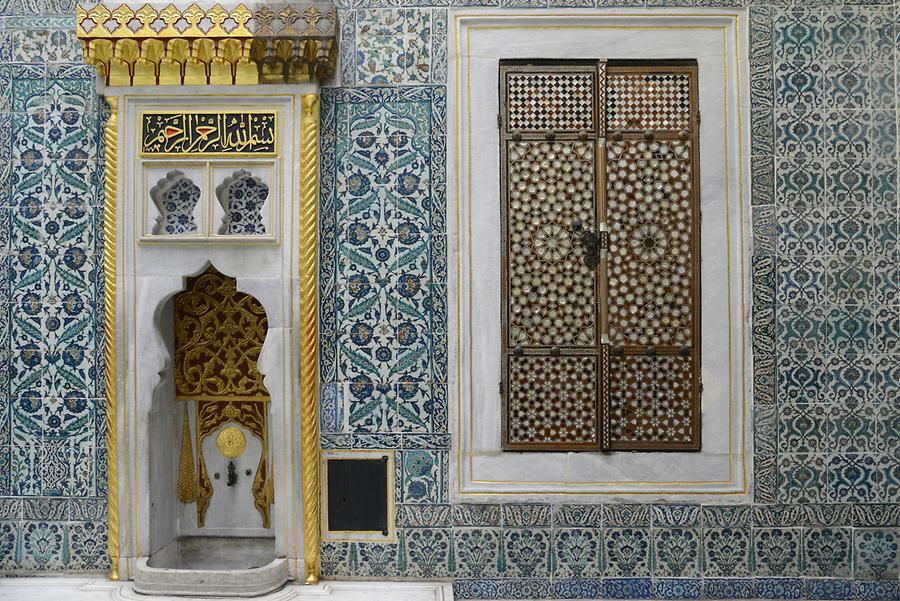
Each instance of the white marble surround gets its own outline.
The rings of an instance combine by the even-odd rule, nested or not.
[[[741,12],[667,9],[636,14],[622,11],[536,10],[527,12],[451,11],[448,105],[449,132],[448,240],[450,244],[450,402],[454,437],[451,490],[455,500],[541,499],[556,497],[600,501],[616,498],[647,501],[701,498],[705,501],[738,502],[748,498],[750,382],[749,372],[749,175],[747,84],[745,13]],[[501,453],[500,342],[500,262],[498,88],[499,59],[507,58],[593,58],[692,58],[698,60],[701,116],[700,169],[702,220],[702,451],[698,453]]]
[[[102,93],[119,96],[118,269],[117,325],[120,570],[123,579],[134,578],[135,561],[146,558],[181,535],[274,536],[276,557],[286,558],[292,577],[302,579],[303,550],[302,505],[300,478],[299,350],[297,200],[299,174],[296,150],[300,132],[301,94],[318,92],[314,85],[291,86],[205,87],[105,89]],[[271,528],[263,529],[259,518],[249,514],[232,528],[212,503],[209,529],[196,529],[196,506],[179,503],[175,495],[183,403],[173,400],[171,320],[171,298],[184,288],[187,277],[199,274],[210,264],[237,281],[238,290],[256,297],[266,310],[269,329],[258,364],[271,398],[269,405],[269,454],[274,477],[275,501],[271,508]],[[146,241],[144,187],[137,154],[137,117],[140,111],[175,107],[191,110],[241,109],[277,109],[280,155],[276,160],[270,199],[276,231],[262,239],[225,241],[220,238],[200,243]],[[209,465],[211,475],[222,467]],[[255,513],[251,500],[246,506]]]

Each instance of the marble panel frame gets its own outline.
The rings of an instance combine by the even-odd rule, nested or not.
[[[735,501],[749,497],[749,388],[745,379],[749,363],[749,325],[743,304],[749,301],[749,254],[744,253],[745,232],[749,232],[749,156],[743,145],[749,138],[745,83],[736,76],[747,72],[744,24],[738,12],[709,14],[668,10],[633,16],[564,11],[528,11],[527,15],[486,11],[475,14],[451,10],[452,35],[449,55],[448,130],[459,134],[448,138],[448,242],[450,266],[449,358],[458,357],[456,365],[450,364],[450,406],[454,448],[451,476],[452,501],[482,494],[535,498],[576,494],[599,500],[615,495],[636,500],[650,494],[667,500],[700,494],[711,500],[719,496]],[[499,204],[497,134],[493,110],[469,111],[470,106],[497,106],[497,63],[500,58],[553,57],[564,58],[603,55],[603,43],[610,44],[609,58],[697,55],[701,71],[701,181],[705,223],[703,249],[704,331],[704,451],[700,453],[598,454],[500,453],[499,351],[499,297],[499,217],[491,209]],[[534,29],[566,29],[565,45],[553,36],[536,36]],[[729,298],[728,309],[713,299]],[[472,190],[478,190],[478,203],[472,202]],[[726,208],[712,199],[727,198]],[[669,30],[664,38],[657,35],[660,28]],[[716,340],[715,331],[728,333]],[[727,404],[714,399],[732,399]]]

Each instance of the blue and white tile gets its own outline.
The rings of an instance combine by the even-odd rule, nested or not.
[[[442,451],[410,450],[401,452],[402,462],[398,467],[401,471],[401,487],[400,491],[402,502],[417,504],[423,503],[427,504],[447,502],[448,462],[449,457],[447,452]]]
[[[700,575],[700,563],[701,535],[699,530],[690,528],[654,528],[652,533],[654,567],[653,572],[654,577],[696,577]]]
[[[854,578],[861,580],[896,580],[900,569],[900,552],[897,547],[900,543],[900,536],[895,528],[891,529],[862,529],[854,530]]]
[[[801,529],[789,529],[774,528],[770,529],[754,529],[754,541],[755,575],[760,576],[797,576],[801,574]]]
[[[455,578],[490,578],[499,576],[498,563],[500,556],[501,532],[499,528],[490,528],[486,527],[474,528],[454,528],[453,539],[456,567]],[[459,506],[453,506],[455,510]]]
[[[553,579],[571,579],[594,578],[602,575],[601,551],[602,547],[602,533],[600,529],[594,528],[558,528],[553,531],[553,544],[555,556],[553,568]]]
[[[607,528],[603,530],[604,538],[603,556],[605,565],[604,576],[615,578],[622,577],[639,577],[651,575],[651,537],[649,529],[641,528]]]
[[[552,541],[551,530],[547,528],[512,528],[503,530],[503,548],[506,565],[503,574],[508,577],[529,578],[550,576],[550,556]]]
[[[803,537],[804,574],[808,576],[846,578],[852,577],[852,531],[848,528],[813,528],[804,530]]]
[[[30,522],[23,524],[22,532],[22,556],[21,567],[26,570],[45,571],[59,571],[65,569],[67,563],[68,545],[66,525],[62,523],[44,522]]]
[[[724,579],[704,579],[703,584],[703,592],[706,599],[751,599],[755,597],[754,593],[755,589],[753,580],[748,578],[728,578]]]
[[[708,528],[703,531],[703,561],[705,577],[744,577],[752,575],[751,564],[751,530],[747,528]]]
[[[448,578],[451,572],[449,561],[452,556],[451,549],[452,542],[449,529],[437,528],[418,528],[401,531],[402,544],[405,544],[406,562],[405,576],[426,579]]]
[[[879,500],[880,495],[878,478],[877,457],[871,454],[861,453],[842,453],[828,456],[828,492],[830,501],[835,502],[865,503]]]

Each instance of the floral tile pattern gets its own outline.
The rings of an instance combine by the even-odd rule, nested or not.
[[[107,565],[105,495],[106,462],[101,363],[98,337],[102,328],[95,305],[101,301],[101,191],[102,115],[93,72],[80,65],[81,51],[69,18],[22,17],[6,20],[7,11],[28,11],[39,15],[44,8],[13,2],[0,4],[0,110],[4,116],[0,134],[0,217],[3,276],[0,344],[3,352],[0,412],[0,491],[0,571],[103,570]]]
[[[405,531],[396,553],[383,549],[353,544],[341,575],[450,575],[457,598],[711,598],[897,598],[894,529],[899,520],[895,409],[878,406],[881,398],[897,392],[898,316],[896,190],[896,80],[889,39],[897,40],[892,8],[753,2],[750,9],[751,149],[753,224],[754,471],[755,505],[729,506],[621,504],[453,504],[446,518],[447,497],[430,493],[441,451],[415,447],[398,449],[398,527]],[[405,349],[427,348],[433,364],[446,365],[445,324],[445,264],[434,256],[444,252],[445,212],[442,168],[443,128],[444,97],[430,88],[414,125],[397,126],[414,113],[391,103],[423,98],[418,84],[443,82],[446,28],[443,9],[366,3],[342,11],[344,32],[342,88],[326,92],[323,126],[335,149],[324,148],[323,231],[323,291],[335,342],[324,342],[323,372],[329,393],[323,405],[323,442],[353,446],[362,434],[441,431],[421,411],[402,415],[395,364]],[[427,319],[409,321],[430,327],[431,343],[420,346],[415,337],[405,347],[390,300],[399,265],[430,276],[410,288],[410,303]],[[440,370],[433,368],[428,384],[423,363],[415,363],[411,376],[436,412],[447,402]],[[442,136],[409,152],[404,139],[427,140],[436,127]],[[449,535],[448,557],[428,558],[429,551],[442,548]],[[420,551],[412,552],[412,533],[423,532]],[[665,2],[616,2],[620,5],[669,4]],[[429,290],[435,305],[427,324]],[[546,3],[518,2],[518,8]]]
[[[595,2],[531,0],[340,0],[342,87],[324,90],[321,222],[322,446],[389,449],[394,453],[398,540],[394,543],[323,543],[322,570],[329,577],[453,579],[456,598],[900,599],[898,544],[900,517],[900,405],[900,283],[898,267],[897,129],[900,10],[894,1],[748,1],[753,247],[754,505],[450,503],[447,371],[446,93],[449,6],[742,6],[741,0],[599,0]],[[106,565],[105,463],[99,303],[103,115],[91,70],[83,66],[69,16],[71,7],[55,0],[0,0],[0,162],[0,301],[0,572],[104,569]]]
[[[447,13],[444,9],[380,8],[362,8],[352,12],[353,27],[348,26],[342,29],[342,45],[347,45],[341,58],[346,61],[342,77],[344,86],[355,84],[364,85],[414,84],[443,83],[446,79]]]

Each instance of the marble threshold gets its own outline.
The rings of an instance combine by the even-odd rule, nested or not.
[[[135,592],[130,582],[111,582],[100,577],[47,576],[43,577],[18,577],[0,578],[0,601],[213,601],[217,599],[235,601],[235,597],[198,597],[145,595]],[[452,585],[448,582],[400,582],[328,581],[313,585],[289,584],[274,592],[252,598],[259,601],[453,601]]]
[[[4,578],[0,575],[0,601],[218,601],[234,601],[234,597],[223,597],[149,596],[134,592],[131,582],[112,582],[97,576],[64,576],[10,577]],[[259,601],[454,601],[451,582],[440,582],[380,581],[376,582],[354,581],[325,581],[313,586],[289,584],[275,592],[252,598]]]

